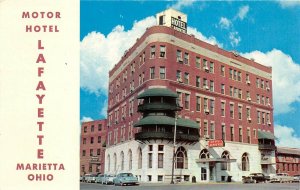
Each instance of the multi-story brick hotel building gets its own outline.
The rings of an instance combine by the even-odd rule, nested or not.
[[[80,174],[83,175],[89,173],[104,173],[104,162],[106,134],[106,120],[94,120],[96,121],[84,122],[82,124],[81,129],[81,133],[80,156]]]
[[[187,15],[172,9],[156,14],[157,20],[157,25],[149,28],[123,56],[120,61],[109,73],[108,120],[107,136],[105,156],[105,173],[131,172],[139,177],[141,181],[171,181],[173,152],[173,134],[176,126],[175,177],[185,181],[195,181],[199,182],[232,180],[241,181],[242,177],[252,172],[275,173],[276,167],[274,137],[272,94],[272,69],[256,62],[242,57],[236,52],[228,51],[207,43],[187,34]]]

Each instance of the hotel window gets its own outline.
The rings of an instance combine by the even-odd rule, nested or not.
[[[269,83],[270,82],[266,81],[266,88],[268,91],[269,87]]]
[[[238,115],[240,121],[242,118],[242,106],[238,106]]]
[[[246,83],[249,83],[250,85],[250,81],[249,74],[246,74]]]
[[[212,62],[210,62],[210,66],[209,71],[210,73],[214,73],[214,63]]]
[[[196,96],[196,111],[200,111],[201,103],[200,104],[201,100],[200,96]]]
[[[153,145],[148,145],[148,149],[149,151],[153,151]]]
[[[266,120],[268,125],[271,124],[270,119],[270,114],[268,112],[267,115]]]
[[[141,169],[142,167],[142,151],[140,147],[138,149],[138,169]]]
[[[182,52],[179,50],[177,50],[176,54],[177,62],[182,63],[183,63],[182,58]]]
[[[160,67],[160,79],[165,79],[165,67]]]
[[[256,78],[256,87],[258,88],[260,85],[260,79],[258,78]]]
[[[214,81],[211,80],[210,83],[210,91],[213,92],[214,92]]]
[[[91,163],[90,165],[89,163],[89,172],[91,173],[92,172],[92,168],[93,168]]]
[[[101,149],[97,149],[97,155],[99,156],[101,151],[99,150]]]
[[[239,81],[243,80],[241,78],[241,73],[242,72],[238,71],[238,81]]]
[[[90,144],[93,144],[94,142],[94,137],[91,137],[90,140]]]
[[[92,125],[91,128],[91,132],[94,132],[94,125]]]
[[[165,23],[165,15],[161,15],[163,16],[159,16],[159,25],[164,25]]]
[[[231,69],[229,69],[229,78],[232,79],[233,79],[233,70]]]
[[[178,98],[177,99],[177,103],[180,104],[178,105],[182,107],[182,93],[181,92],[177,92]]]
[[[269,97],[266,97],[266,103],[269,107],[270,104],[270,100]]]
[[[139,78],[139,85],[141,85],[142,81],[142,77],[140,73]]]
[[[265,105],[265,97],[263,95],[261,98],[261,104]]]
[[[208,111],[208,99],[206,98],[204,98],[204,111],[205,113],[207,109]]]
[[[257,111],[257,122],[259,125],[261,120],[260,115],[260,111]]]
[[[207,60],[205,59],[203,59],[203,70],[207,70],[208,72],[208,69]]]
[[[196,67],[199,68],[201,67],[200,62],[200,58],[198,57],[196,57]]]
[[[155,67],[151,67],[150,70],[150,79],[154,79],[155,77]]]
[[[160,57],[165,58],[166,56],[166,47],[164,46],[160,46]]]
[[[163,168],[163,164],[164,158],[163,160],[164,154],[162,153],[158,153],[158,168]]]
[[[150,58],[155,58],[155,46],[151,46],[150,53]]]
[[[86,150],[83,150],[82,152],[82,156],[85,156],[86,154]]]
[[[230,128],[230,140],[233,141],[234,141],[234,127],[232,125]]]
[[[188,169],[188,160],[187,153],[184,147],[182,147],[182,146],[178,148],[175,155],[176,155],[175,161],[176,160],[175,164],[175,168],[178,169]]]
[[[158,151],[164,151],[164,145],[158,145]]]
[[[225,94],[225,84],[221,84],[221,94]]]
[[[226,131],[225,124],[222,124],[222,140],[224,140],[225,142],[226,138]]]
[[[196,76],[196,87],[200,87],[200,77],[198,76]]]
[[[241,99],[242,99],[242,90],[240,89],[238,89],[238,98]]]
[[[215,105],[213,104],[215,104],[214,100],[210,100],[210,112],[213,116],[214,112],[214,109]]]
[[[250,92],[248,91],[246,91],[247,100],[251,100],[250,96]]]
[[[132,168],[132,152],[130,148],[129,150],[129,154],[128,152],[129,158],[129,170],[133,169]]]
[[[253,129],[253,138],[256,138],[256,129]]]
[[[190,95],[189,94],[185,94],[185,109],[189,109],[190,99]]]
[[[234,118],[234,104],[230,104],[230,118]]]
[[[250,129],[247,129],[247,143],[250,143]]]
[[[148,168],[152,168],[152,161],[153,157],[152,153],[148,153]]]
[[[101,136],[98,136],[98,143],[101,143]]]
[[[249,160],[247,152],[246,154],[245,152],[242,156],[242,171],[249,171],[250,169]]]
[[[210,123],[210,139],[215,139],[215,124],[214,123]]]
[[[145,72],[143,72],[142,75],[142,83],[146,82],[145,81]],[[125,89],[125,96],[126,94],[126,87]]]
[[[84,129],[84,133],[88,132],[87,131],[87,127],[85,125]]]
[[[93,156],[93,149],[90,149],[90,156]]]
[[[207,121],[204,121],[204,133],[203,134],[207,136],[208,134],[208,125]]]
[[[259,105],[260,101],[260,95],[258,93],[256,96],[256,101]]]
[[[98,124],[98,131],[101,131],[102,129],[102,124]]]
[[[124,170],[124,153],[125,152],[121,151],[121,156],[120,154],[121,160],[121,170]]]
[[[262,112],[262,122],[260,123],[265,124],[265,114],[266,113]]]
[[[263,90],[265,86],[264,85],[264,80],[261,80],[261,87]]]
[[[234,70],[234,77],[233,75],[234,80],[237,80],[237,72],[238,71]]]
[[[184,64],[189,64],[189,55],[190,54],[186,53],[184,55]]]
[[[226,161],[227,162],[222,162],[221,165],[221,170],[225,170],[230,171],[230,163],[229,158],[230,160],[230,155],[228,151],[224,151],[221,156],[221,158],[225,159]]]
[[[234,88],[234,97],[237,98],[238,98],[238,89],[236,88]]]
[[[240,126],[239,131],[239,142],[242,142],[242,128]]]
[[[142,57],[144,58],[142,60],[144,64],[146,59],[145,58],[145,53],[144,51]]]
[[[221,102],[221,116],[223,116],[224,118],[225,114],[225,102]]]
[[[234,87],[230,86],[230,95],[232,98],[233,94],[233,88]]]
[[[246,108],[247,112],[247,119],[250,119],[251,117],[250,112],[250,108]]]
[[[177,80],[179,81],[181,78],[181,71],[179,70],[177,70],[176,75]]]
[[[207,79],[205,78],[203,78],[203,88],[206,88],[204,89],[208,88]]]
[[[221,76],[223,76],[224,78],[225,74],[225,66],[221,65]]]
[[[83,144],[86,144],[86,138],[83,138]]]
[[[184,76],[184,84],[189,84],[189,73],[185,73]]]

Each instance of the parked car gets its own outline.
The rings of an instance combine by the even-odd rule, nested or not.
[[[95,183],[96,179],[96,174],[86,174],[85,177],[85,182],[90,183]]]
[[[294,178],[293,182],[300,182],[300,175],[298,174],[299,175],[294,175],[294,177],[292,178]]]
[[[272,183],[277,182],[281,183],[288,182],[293,182],[294,178],[295,177],[290,176],[286,173],[277,173],[276,175],[271,178],[270,182]]]
[[[80,176],[80,182],[84,182],[84,176]]]
[[[114,181],[115,175],[107,174],[105,174],[103,178],[103,183],[101,184],[107,184],[105,185],[109,184],[113,184],[114,183],[113,179]]]
[[[98,174],[96,178],[96,183],[100,183],[103,184],[104,180],[104,174]]]
[[[243,176],[243,180],[242,178],[243,183],[253,183],[266,182],[270,180],[270,177],[268,176],[266,176],[262,173],[252,173],[248,176]]]
[[[136,177],[131,173],[119,173],[114,179],[114,184],[117,185],[130,185],[128,184],[134,185],[138,184],[138,178]]]

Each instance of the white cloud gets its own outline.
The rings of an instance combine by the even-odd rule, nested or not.
[[[238,12],[236,16],[236,18],[240,18],[238,19],[242,20],[246,17],[248,12],[249,12],[249,6],[247,5],[240,7]]]
[[[175,4],[170,7],[173,8],[177,10],[179,10],[184,7],[190,6],[197,0],[178,0]]]
[[[230,42],[233,47],[239,46],[238,45],[241,40],[241,37],[239,35],[237,31],[232,31],[234,32],[230,32],[229,35]]]
[[[272,49],[274,50],[265,53],[258,51],[254,51],[249,53],[241,54],[248,58],[254,58],[257,62],[267,66],[271,66],[272,68],[273,93],[274,111],[275,114],[280,114],[290,112],[294,110],[292,106],[292,102],[300,102],[300,65],[294,62],[290,56],[285,54],[281,51],[276,49]]]
[[[278,2],[281,6],[283,8],[292,8],[298,6],[300,6],[300,0],[278,0]]]
[[[103,106],[100,112],[100,116],[102,116],[106,118],[107,118],[108,103],[107,99],[106,99],[103,104]]]
[[[221,17],[219,22],[219,26],[223,29],[228,29],[232,26],[232,22],[228,19],[225,17]]]
[[[124,52],[132,46],[136,41],[146,30],[146,28],[155,25],[156,21],[155,17],[151,16],[153,17],[148,17],[140,21],[134,23],[133,28],[127,31],[124,31],[124,26],[118,25],[106,36],[99,32],[92,32],[87,35],[83,39],[80,44],[80,71],[81,87],[93,93],[100,94],[107,94],[108,84],[108,74],[109,70],[113,68],[114,65],[118,63]]]
[[[276,146],[282,146],[287,147],[300,148],[300,137],[296,135],[294,129],[292,128],[286,127],[288,126],[275,125],[274,132],[277,139],[276,142]]]
[[[205,37],[207,36],[205,36],[195,28],[191,27],[187,27],[187,33],[189,34],[193,34],[196,38],[211,44],[214,45],[218,45],[219,47],[223,47],[223,44],[218,42],[214,36]]]
[[[87,122],[92,121],[94,120],[90,117],[83,116],[81,120],[81,124],[83,122]]]

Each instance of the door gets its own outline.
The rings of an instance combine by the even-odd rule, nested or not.
[[[207,179],[207,169],[205,167],[201,167],[201,181],[206,181]]]

